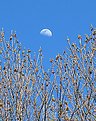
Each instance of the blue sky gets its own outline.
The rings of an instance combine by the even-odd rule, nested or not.
[[[38,50],[41,46],[43,50],[45,64],[47,65],[49,59],[53,57],[54,59],[56,54],[61,53],[62,55],[63,50],[66,48],[67,44],[67,36],[71,39],[72,43],[78,41],[77,36],[79,34],[83,35],[86,33],[90,33],[89,27],[91,23],[94,26],[96,26],[96,0],[0,0],[0,28],[4,28],[6,35],[8,35],[9,34],[11,30],[16,30],[19,41],[21,42],[23,47],[28,48],[29,48],[33,51],[38,52]],[[40,31],[44,28],[48,28],[53,32],[53,36],[51,38],[40,35]]]

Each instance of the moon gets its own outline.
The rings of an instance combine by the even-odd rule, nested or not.
[[[52,37],[52,34],[51,30],[47,29],[42,29],[40,32],[40,34],[45,36]]]

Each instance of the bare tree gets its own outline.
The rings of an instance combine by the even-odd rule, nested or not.
[[[67,39],[68,43],[68,47],[66,51],[64,51],[62,55],[57,54],[55,59],[50,59],[51,67],[47,70],[44,69],[43,60],[42,48],[39,49],[38,56],[36,53],[32,54],[30,49],[24,50],[18,40],[15,32],[12,32],[8,41],[5,40],[4,30],[1,30],[0,35],[0,116],[3,121],[95,121],[96,119],[96,30],[91,26],[91,35],[85,35],[85,41],[83,40],[81,35],[78,35],[78,42],[72,44],[69,38]]]

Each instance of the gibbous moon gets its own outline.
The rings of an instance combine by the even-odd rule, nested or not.
[[[42,29],[40,33],[40,34],[45,36],[52,37],[52,32],[48,29]]]

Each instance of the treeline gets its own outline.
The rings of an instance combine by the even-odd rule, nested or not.
[[[86,34],[84,40],[81,35],[78,35],[78,43],[72,43],[69,38],[67,39],[69,47],[61,54],[57,54],[55,59],[50,59],[51,67],[47,71],[44,69],[43,60],[42,48],[39,48],[38,55],[34,54],[32,58],[31,49],[23,50],[18,40],[15,32],[13,31],[10,36],[8,40],[5,39],[5,35],[3,30],[0,31],[0,114],[2,121],[95,121],[96,119],[96,29],[91,26],[91,30],[90,35]]]

